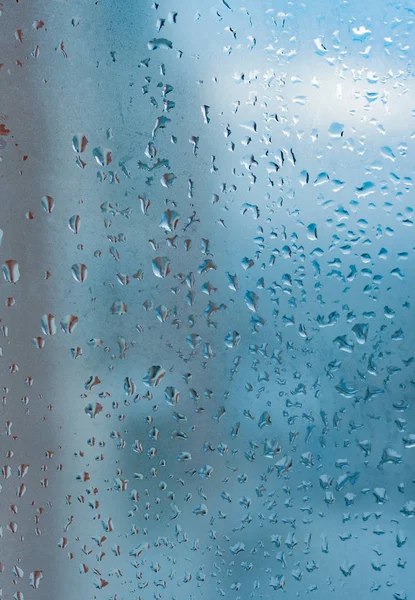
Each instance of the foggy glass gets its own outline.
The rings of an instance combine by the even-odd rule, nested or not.
[[[236,599],[311,598],[410,600],[413,596],[415,490],[414,359],[414,278],[413,189],[415,120],[413,58],[415,2],[313,0],[308,2],[226,1],[5,0],[0,6],[0,149],[1,379],[0,598],[18,600]]]

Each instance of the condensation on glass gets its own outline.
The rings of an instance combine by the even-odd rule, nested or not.
[[[414,2],[312,0],[305,2],[238,1],[57,0],[7,0],[0,4],[1,155],[0,260],[1,267],[1,539],[0,597],[9,600],[148,600],[307,598],[410,600],[413,596],[415,490],[414,253]]]

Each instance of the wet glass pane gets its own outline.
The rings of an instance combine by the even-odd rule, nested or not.
[[[415,491],[414,484],[414,195],[414,2],[313,0],[309,2],[148,0],[7,0],[0,4],[1,155],[0,262],[2,266],[0,322],[1,422],[0,598],[7,600],[149,600],[314,598],[411,600],[413,592]]]

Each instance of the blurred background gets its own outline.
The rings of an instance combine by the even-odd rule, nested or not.
[[[413,186],[414,157],[413,2],[264,2],[189,2],[22,0],[0,4],[0,140],[1,378],[2,384],[0,597],[6,599],[158,599],[307,597],[411,599],[415,498],[412,455],[414,451]]]

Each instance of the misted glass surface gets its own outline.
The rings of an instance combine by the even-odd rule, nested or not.
[[[414,598],[415,450],[414,191],[414,1],[311,0],[307,2],[148,0],[5,0],[0,5],[1,157],[0,262],[2,266],[0,320],[1,412],[0,598],[7,600],[159,600],[311,598],[410,600]]]

